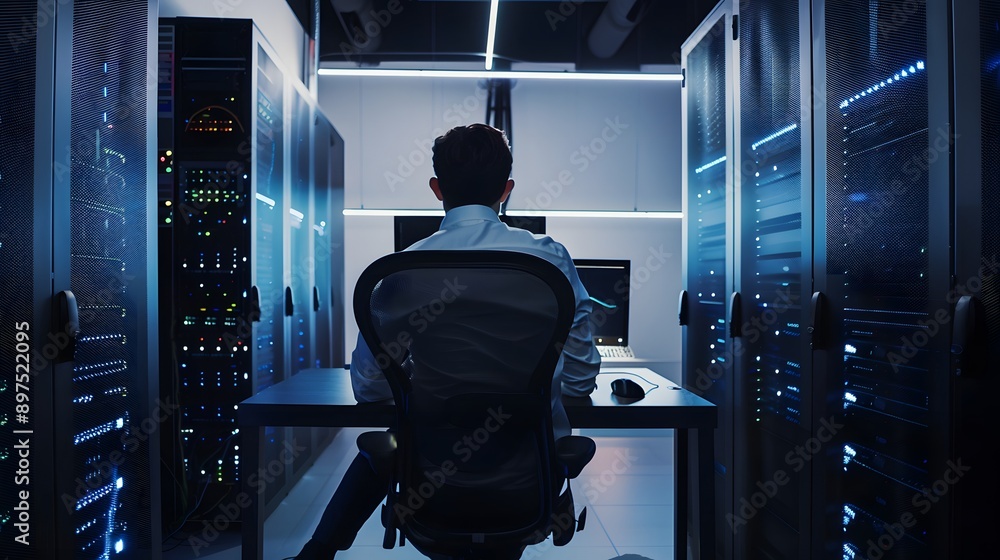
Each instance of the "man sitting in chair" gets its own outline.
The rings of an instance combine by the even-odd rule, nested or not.
[[[502,131],[484,124],[455,127],[434,141],[433,166],[436,176],[429,180],[430,189],[442,203],[446,213],[438,232],[414,244],[406,250],[494,250],[522,252],[538,256],[554,264],[565,273],[574,291],[576,305],[573,324],[554,374],[552,411],[555,439],[571,434],[571,428],[559,396],[585,397],[593,391],[600,364],[600,358],[591,336],[590,319],[591,301],[579,278],[571,258],[564,246],[545,235],[536,235],[521,229],[508,227],[497,218],[500,207],[510,194],[515,182],[510,179],[512,156],[506,137]],[[388,481],[377,476],[367,460],[360,453],[349,467],[323,515],[311,539],[296,558],[301,559],[332,559],[337,550],[348,550],[362,526],[386,496]],[[366,343],[360,335],[351,359],[351,377],[355,397],[360,402],[372,402],[392,398],[390,388]]]

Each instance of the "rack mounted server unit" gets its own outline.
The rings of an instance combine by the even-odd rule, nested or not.
[[[717,519],[713,527],[722,557],[755,559],[966,558],[991,547],[989,521],[1000,493],[989,451],[991,398],[999,388],[1000,291],[996,251],[1000,238],[994,219],[1000,212],[995,130],[999,115],[1000,10],[994,2],[872,0],[826,1],[777,0],[770,2],[722,2],[682,48],[687,84],[683,91],[685,244],[684,384],[720,406],[720,431],[716,440]]]
[[[180,409],[170,437],[164,436],[163,455],[169,470],[164,475],[165,526],[180,520],[214,519],[217,507],[237,498],[241,479],[259,468],[241,463],[240,440],[236,421],[239,402],[305,368],[343,366],[342,342],[334,356],[332,339],[342,338],[343,240],[342,210],[343,142],[295,76],[289,75],[252,21],[187,18],[160,19],[160,88],[158,98],[160,269],[170,273],[170,289],[161,299],[163,372],[160,391],[177,399]],[[333,434],[327,429],[268,427],[262,457],[266,470],[264,499],[272,510]]]
[[[0,557],[15,559],[54,559],[159,558],[158,432],[161,419],[172,412],[167,403],[155,403],[157,366],[155,304],[157,289],[153,243],[154,125],[148,68],[154,67],[156,2],[125,0],[112,4],[91,0],[49,2],[14,0],[0,4],[0,249],[0,493]]]

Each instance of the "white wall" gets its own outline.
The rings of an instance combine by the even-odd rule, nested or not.
[[[252,19],[268,42],[277,53],[283,67],[298,76],[299,81],[304,81],[303,75],[306,39],[306,33],[285,0],[159,0],[159,17],[218,17],[242,19]]]
[[[680,211],[680,83],[673,82],[648,84],[520,81],[512,90],[513,144],[515,186],[509,208]],[[345,140],[345,207],[352,208],[441,209],[426,184],[433,174],[429,150],[434,138],[453,126],[485,120],[486,96],[475,80],[320,77],[318,102]],[[547,232],[566,246],[574,258],[630,258],[634,285],[630,310],[631,345],[639,357],[661,365],[674,378],[680,358],[680,329],[675,318],[681,282],[681,221],[673,219],[547,218]],[[358,336],[350,303],[357,277],[370,262],[393,250],[393,218],[349,215],[345,220],[346,347],[352,349]]]
[[[520,80],[512,90],[512,130],[515,190],[510,201],[510,209],[680,210],[680,86],[679,82],[611,83],[532,81]],[[319,103],[345,140],[347,162],[345,205],[352,208],[437,208],[437,200],[427,196],[427,180],[433,173],[429,152],[434,138],[455,126],[485,121],[486,95],[478,80],[332,77],[319,78]]]

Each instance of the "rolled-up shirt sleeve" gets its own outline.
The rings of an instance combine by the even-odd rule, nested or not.
[[[350,369],[352,386],[355,398],[359,403],[374,402],[392,398],[391,389],[369,348],[359,333],[356,345],[352,355]]]
[[[581,281],[571,258],[566,250],[561,244],[553,243],[563,260],[560,266],[570,281],[576,300],[576,306],[573,323],[563,350],[563,360],[561,376],[562,394],[571,397],[581,397],[589,395],[596,387],[596,378],[600,369],[601,359],[592,336],[590,316],[593,308],[593,304],[587,291]]]
[[[563,361],[562,380],[563,395],[573,397],[580,397],[589,395],[596,387],[596,377],[600,369],[601,359],[591,334],[590,316],[592,305],[589,299],[579,302],[575,313],[574,322],[567,339],[563,352]]]

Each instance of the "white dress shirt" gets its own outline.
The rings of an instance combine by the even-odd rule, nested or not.
[[[561,395],[588,396],[596,386],[595,378],[600,368],[600,357],[592,338],[589,316],[592,310],[592,304],[588,294],[581,282],[571,258],[564,246],[546,235],[538,235],[502,224],[493,208],[479,205],[467,205],[451,209],[446,213],[438,232],[410,246],[407,250],[501,250],[522,252],[538,256],[556,265],[565,273],[573,288],[576,301],[574,320],[568,338],[553,375],[552,404],[554,435],[557,439],[572,432],[561,400]],[[352,385],[356,399],[360,402],[372,402],[391,398],[391,391],[367,345],[359,334],[351,362]]]

